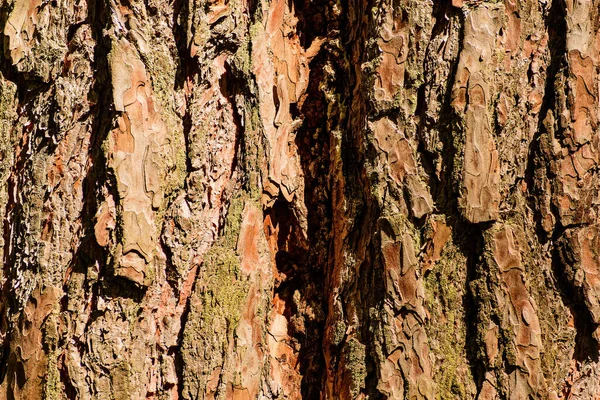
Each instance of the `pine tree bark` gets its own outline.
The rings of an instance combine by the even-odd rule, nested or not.
[[[592,399],[600,397],[599,327],[600,323],[600,131],[599,127],[600,3],[594,0],[489,1],[343,0],[73,0],[3,0],[0,15],[3,36],[0,67],[0,213],[3,217],[0,319],[0,399],[468,399]]]

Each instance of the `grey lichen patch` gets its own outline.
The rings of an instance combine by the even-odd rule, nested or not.
[[[71,12],[57,13],[50,4],[37,0],[33,1],[17,0],[8,15],[4,29],[6,39],[5,55],[19,72],[23,72],[25,76],[29,78],[40,79],[45,82],[49,82],[60,70],[60,65],[67,48],[62,38],[64,34],[61,29],[55,29],[72,18]],[[47,35],[39,35],[39,31],[45,31]],[[58,19],[55,14],[62,14]]]
[[[2,73],[0,71],[0,122],[3,128],[8,127],[9,122],[16,117],[16,84],[5,79]],[[11,131],[8,129],[1,129],[2,136],[7,135]]]
[[[15,263],[24,267],[15,278],[14,289],[20,308],[24,307],[38,281],[37,274],[41,274],[46,279],[56,279],[60,273],[50,265],[44,259],[47,243],[40,239],[42,230],[44,203],[44,186],[46,178],[45,169],[48,156],[40,156],[32,160],[26,175],[32,185],[23,191],[26,200],[19,211],[22,225],[13,224],[11,228],[16,232],[21,233],[14,240]]]
[[[240,43],[240,45],[235,53],[232,58],[232,62],[236,67],[239,70],[248,78],[252,72],[251,46],[252,35],[250,38],[247,38]]]
[[[169,118],[175,107],[173,92],[175,85],[175,78],[177,67],[170,53],[168,46],[152,43],[155,47],[146,52],[140,51],[140,55],[145,65],[152,82],[153,91],[163,109],[167,111]]]
[[[265,157],[265,153],[262,120],[261,122],[259,104],[255,101],[245,100],[243,107],[245,111],[244,116],[244,168],[248,177],[249,189],[249,196],[254,199],[258,199],[262,191],[261,162]],[[258,89],[251,81],[249,90],[253,93],[258,93]]]
[[[187,155],[185,141],[183,135],[183,131],[179,127],[168,130],[168,145],[171,150],[171,154],[172,158],[164,161],[164,167],[166,174],[163,188],[164,194],[164,198],[160,206],[155,213],[155,224],[157,231],[157,235],[161,231],[166,211],[173,201],[184,187],[186,179],[188,175],[187,166]],[[167,122],[167,126],[173,127],[176,125],[171,125]]]
[[[531,293],[538,307],[538,314],[541,331],[541,339],[544,350],[540,354],[543,374],[550,382],[564,382],[567,378],[571,360],[570,356],[574,351],[577,332],[572,323],[572,313],[565,304],[555,286],[554,280],[549,269],[544,268],[545,263],[552,258],[541,249],[536,249],[528,254],[524,254],[523,262],[530,277]]]
[[[246,19],[244,3],[240,1],[234,0],[224,4],[215,3],[209,4],[204,4],[203,2],[191,1],[187,24],[187,38],[189,45],[190,55],[197,58],[198,64],[205,64],[207,60],[213,59],[219,51],[216,47],[215,43],[231,45],[237,45],[245,35]]]
[[[60,46],[58,43],[50,41],[45,41],[33,47],[32,51],[36,56],[33,58],[24,60],[24,69],[31,70],[36,75],[40,77],[44,82],[48,82],[60,72],[62,61],[67,49],[61,42]]]

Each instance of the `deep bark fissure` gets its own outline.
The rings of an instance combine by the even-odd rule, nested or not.
[[[564,230],[558,228],[556,232],[560,232],[553,241],[560,247],[555,247],[552,252],[552,270],[555,284],[560,294],[563,303],[569,308],[574,320],[574,325],[576,332],[573,358],[580,362],[590,360],[597,362],[599,358],[599,346],[597,340],[592,336],[599,325],[594,322],[592,315],[587,305],[585,296],[581,287],[576,287],[573,283],[573,276],[569,277],[565,270],[568,266],[576,264],[576,260],[569,257],[568,249],[561,249],[560,246],[568,246],[568,243],[564,242],[559,244],[560,238],[563,236]]]
[[[175,79],[175,85],[174,90],[185,90],[185,109],[182,116],[183,135],[186,148],[186,177],[192,170],[191,161],[189,156],[190,152],[190,133],[192,126],[190,107],[190,95],[191,88],[186,86],[195,84],[195,79],[199,77],[200,71],[197,63],[189,54],[188,44],[186,42],[186,26],[179,23],[179,19],[183,19],[188,11],[188,3],[184,0],[174,0],[173,7],[173,18],[171,22],[173,26],[172,30],[178,54],[178,64]]]
[[[181,328],[177,337],[177,345],[173,348],[169,349],[169,353],[173,354],[175,363],[175,369],[177,376],[177,393],[179,398],[184,398],[185,383],[184,376],[184,359],[181,350],[184,338],[185,329],[190,313],[190,299],[188,298],[185,302],[184,309],[180,316]],[[197,279],[194,277],[190,292],[193,293],[196,289]]]
[[[481,296],[479,296],[474,287],[481,278],[481,252],[482,244],[481,228],[477,226],[466,226],[457,221],[453,228],[458,230],[454,237],[459,237],[458,241],[459,247],[466,257],[466,263],[467,271],[465,285],[465,292],[462,298],[462,302],[465,312],[466,337],[465,344],[465,351],[469,367],[478,392],[479,393],[482,387],[485,373],[485,364],[481,352],[481,341],[479,329],[481,306]]]
[[[337,377],[347,379],[349,374],[351,387],[341,389],[351,391],[347,394],[360,393],[374,399],[384,398],[377,385],[380,376],[381,344],[380,327],[383,323],[383,315],[379,314],[384,302],[383,274],[382,261],[380,256],[381,242],[380,233],[377,227],[382,213],[378,200],[372,190],[372,183],[368,166],[374,165],[375,154],[370,152],[367,143],[368,122],[384,115],[370,115],[368,110],[374,111],[368,95],[367,80],[360,68],[362,63],[371,61],[373,56],[371,39],[378,36],[371,9],[377,5],[371,1],[350,1],[346,12],[341,14],[334,27],[339,30],[345,53],[332,48],[332,62],[335,67],[335,80],[330,84],[345,102],[334,109],[338,114],[333,123],[330,116],[330,126],[342,128],[341,145],[341,170],[344,177],[344,192],[341,197],[348,200],[347,212],[334,214],[334,218],[345,219],[348,226],[347,248],[351,258],[345,262],[356,264],[345,268],[356,268],[352,278],[341,284],[341,294],[345,323],[350,323],[355,314],[362,323],[355,336],[346,335],[331,355],[337,364],[342,362],[343,374],[334,370]],[[356,358],[354,340],[364,347],[364,387],[355,381],[356,367],[352,362],[352,356]],[[337,257],[349,257],[345,254],[332,254],[333,261]],[[340,380],[338,387],[343,388]]]
[[[556,91],[561,89],[556,84],[561,75],[567,74],[567,4],[562,0],[552,1],[548,16],[546,28],[549,36],[550,62],[547,71],[545,93],[539,121],[538,134],[534,137],[529,155],[528,172],[528,182],[532,188],[536,188],[534,180],[535,169],[545,169],[546,176],[553,183],[557,179],[551,164],[555,162],[548,144],[541,148],[542,133],[549,136],[546,140],[549,144],[555,138],[564,138],[563,127],[561,122],[554,123],[554,119],[559,118],[557,108],[561,106],[557,102]],[[599,345],[593,335],[598,326],[593,319],[582,287],[574,286],[573,277],[569,278],[566,269],[573,268],[576,263],[575,259],[566,260],[561,254],[560,246],[569,246],[564,235],[568,229],[587,226],[587,222],[566,225],[560,220],[558,208],[553,198],[550,205],[550,209],[556,222],[552,232],[544,232],[541,226],[541,217],[538,213],[538,234],[541,239],[552,243],[552,270],[555,286],[558,290],[562,300],[572,313],[576,332],[574,358],[578,361],[591,360],[597,363],[599,355]],[[537,202],[544,188],[540,188],[532,193],[529,201]],[[554,118],[547,122],[546,118],[554,111]],[[556,185],[552,183],[552,191],[556,191]],[[536,165],[536,159],[541,159],[540,165]],[[563,249],[563,253],[568,253],[568,249]],[[564,243],[559,244],[562,238]]]
[[[323,371],[323,354],[321,350],[323,331],[323,316],[327,311],[323,299],[324,275],[326,271],[331,232],[331,196],[328,192],[328,133],[325,127],[326,119],[325,99],[319,87],[323,78],[322,68],[325,56],[319,55],[312,62],[306,98],[301,109],[291,108],[292,117],[303,121],[296,133],[295,143],[298,147],[301,167],[303,172],[305,205],[307,210],[307,239],[303,238],[298,221],[294,214],[293,204],[288,203],[283,199],[279,199],[266,213],[279,232],[278,239],[278,248],[275,258],[277,269],[283,280],[275,283],[275,292],[286,304],[285,316],[291,328],[290,335],[297,343],[297,349],[300,366],[299,371],[302,376],[301,392],[304,398],[317,398],[322,389]],[[294,299],[295,292],[299,294],[300,305]],[[307,305],[312,315],[305,314]]]
[[[536,212],[536,231],[541,241],[548,241],[553,234],[546,232],[542,226],[542,217],[539,202],[539,198],[545,189],[539,187],[535,178],[536,170],[542,170],[550,181],[554,178],[549,165],[551,161],[544,152],[539,140],[543,140],[543,134],[552,134],[545,125],[545,121],[549,114],[553,112],[556,106],[556,81],[558,76],[564,73],[566,45],[566,6],[563,0],[557,0],[552,2],[545,28],[548,33],[550,56],[550,61],[547,67],[543,100],[538,119],[538,128],[529,145],[528,158],[525,173],[525,180],[530,191],[528,201]],[[551,210],[556,217],[556,207],[551,204]],[[545,147],[548,152],[547,145]]]
[[[292,109],[292,116],[301,118],[303,122],[296,134],[295,142],[298,147],[301,166],[304,174],[304,197],[308,213],[307,218],[308,254],[306,275],[311,281],[310,291],[303,295],[313,297],[309,301],[319,308],[316,319],[309,321],[303,347],[304,351],[300,358],[303,365],[302,394],[304,398],[316,398],[323,389],[324,365],[324,355],[321,349],[324,331],[324,317],[327,313],[327,306],[323,295],[325,286],[325,276],[330,265],[328,258],[331,247],[333,211],[332,211],[329,175],[330,167],[329,153],[330,133],[327,128],[327,102],[320,86],[325,79],[324,70],[328,56],[327,50],[322,50],[311,62],[307,96],[300,109]],[[316,16],[324,17],[327,2],[314,2],[301,5],[295,2],[296,12],[300,17],[298,28],[300,39],[304,47],[308,48],[315,38],[326,36],[330,28],[329,21],[319,21],[312,18]]]
[[[318,265],[313,264],[312,247],[301,238],[302,233],[298,231],[299,227],[292,208],[284,199],[279,199],[267,212],[273,225],[278,231],[277,247],[275,257],[275,261],[279,277],[275,279],[274,294],[285,303],[284,317],[288,320],[288,333],[292,342],[292,346],[298,357],[299,367],[299,372],[302,376],[301,391],[303,396],[307,398],[314,398],[320,391],[322,373],[320,369],[322,365],[322,354],[320,350],[320,345],[322,337],[321,322],[319,316],[323,314],[321,296],[322,276]],[[307,315],[307,308],[313,312]]]
[[[244,163],[242,158],[244,145],[245,131],[244,123],[242,115],[240,115],[238,105],[236,102],[237,97],[242,95],[246,90],[243,78],[236,76],[230,64],[225,64],[225,72],[219,79],[220,90],[229,103],[232,109],[234,122],[236,129],[235,149],[234,156],[231,168],[231,177],[238,169],[243,167]]]

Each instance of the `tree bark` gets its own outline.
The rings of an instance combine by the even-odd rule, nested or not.
[[[3,217],[0,322],[0,399],[480,399],[594,399],[600,397],[600,196],[599,76],[600,68],[600,2],[594,0],[486,1],[346,0],[68,0],[3,0],[0,16],[3,37],[0,66],[0,213]]]

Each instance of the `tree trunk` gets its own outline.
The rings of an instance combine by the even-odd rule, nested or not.
[[[600,395],[600,176],[599,80],[600,62],[600,0],[487,1],[459,0],[144,0],[2,0],[0,22],[3,37],[0,67],[0,213],[3,217],[0,328],[0,399],[466,399],[593,399]]]

